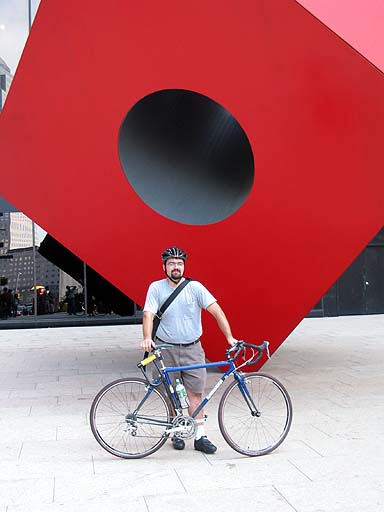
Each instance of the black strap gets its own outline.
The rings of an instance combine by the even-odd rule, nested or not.
[[[186,277],[182,283],[175,288],[175,289],[164,302],[159,309],[156,314],[153,321],[152,340],[155,340],[156,335],[162,316],[166,310],[174,300],[177,296],[185,287],[191,280],[191,278]],[[145,351],[144,358],[148,357],[149,353]]]

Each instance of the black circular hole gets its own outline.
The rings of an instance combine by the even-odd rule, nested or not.
[[[211,224],[225,219],[241,207],[251,190],[254,176],[254,165],[252,149],[245,133],[238,122],[223,106],[203,95],[191,91],[174,89],[158,91],[143,98],[128,112],[120,129],[118,144],[120,158],[126,177],[136,192],[146,204],[161,215],[181,223],[196,225]]]

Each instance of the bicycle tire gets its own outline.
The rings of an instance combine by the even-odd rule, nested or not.
[[[127,420],[127,415],[135,411],[138,405],[147,393],[148,384],[146,380],[137,378],[123,378],[110,383],[100,390],[94,399],[90,411],[90,424],[92,432],[97,442],[108,452],[118,457],[129,459],[142,458],[155,452],[165,443],[168,437],[164,426],[139,423]],[[171,412],[167,398],[161,390],[155,387],[140,409],[140,416],[170,422]]]
[[[260,456],[268,454],[277,448],[285,439],[291,427],[293,413],[291,400],[285,387],[276,379],[268,374],[258,373],[251,373],[244,376],[247,388],[256,406],[261,413],[259,417],[253,416],[236,380],[230,384],[223,394],[219,404],[218,419],[220,430],[225,440],[235,451],[248,456]]]

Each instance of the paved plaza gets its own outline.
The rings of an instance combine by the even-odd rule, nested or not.
[[[141,326],[133,325],[7,330],[0,330],[0,512],[51,512],[106,511],[110,512],[221,511],[229,509],[278,512],[374,512],[384,510],[384,315],[305,319],[263,368],[285,384],[293,400],[294,418],[291,430],[285,442],[272,454],[257,458],[247,458],[233,451],[222,438],[216,421],[218,397],[209,404],[207,430],[211,439],[218,447],[217,453],[209,456],[193,450],[192,441],[188,441],[186,450],[179,452],[173,450],[170,442],[152,456],[138,460],[121,460],[105,452],[95,441],[90,430],[88,416],[93,397],[104,384],[121,376],[137,375],[135,364],[142,354],[138,348]],[[212,371],[209,376],[210,383],[219,376]]]

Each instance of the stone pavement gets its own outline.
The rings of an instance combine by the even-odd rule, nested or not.
[[[136,374],[135,364],[142,354],[137,348],[141,329],[140,325],[81,327],[0,331],[0,512],[76,512],[81,510],[117,512],[220,511],[236,507],[240,510],[284,512],[352,512],[384,510],[384,375],[384,315],[371,316],[305,319],[262,369],[281,379],[291,394],[294,410],[293,426],[285,442],[273,454],[257,458],[246,458],[231,449],[221,437],[216,420],[217,399],[208,406],[208,435],[219,448],[216,454],[208,456],[193,450],[191,440],[183,452],[173,451],[170,442],[152,456],[138,460],[123,460],[112,456],[99,447],[90,432],[88,414],[92,399],[101,386],[118,377]],[[211,383],[219,376],[213,372],[209,376]]]

